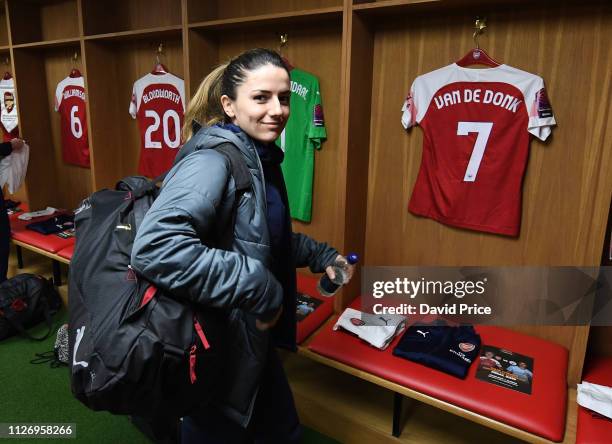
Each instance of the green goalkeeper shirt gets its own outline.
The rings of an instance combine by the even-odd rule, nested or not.
[[[314,75],[295,68],[290,71],[291,81],[290,117],[284,130],[275,143],[284,151],[284,159],[281,166],[286,184],[291,217],[307,222],[311,222],[314,161],[314,149],[321,149],[321,144],[326,138],[326,132],[318,79]]]

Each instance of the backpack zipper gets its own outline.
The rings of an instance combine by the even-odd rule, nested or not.
[[[190,352],[189,360],[190,366],[190,378],[191,384],[194,384],[197,380],[196,371],[195,373],[196,361],[196,353],[197,347],[195,344],[191,347]]]
[[[191,383],[193,384],[197,381],[196,368],[197,358],[196,354],[197,348],[197,344],[194,343],[190,350],[189,358],[190,378]],[[203,345],[205,350],[209,349],[210,345],[197,318],[194,312],[193,321],[194,327],[199,338]]]

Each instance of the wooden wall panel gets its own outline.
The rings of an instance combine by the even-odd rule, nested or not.
[[[137,174],[137,170],[140,152],[140,136],[137,121],[131,118],[128,112],[134,81],[151,71],[155,63],[156,50],[161,40],[164,44],[164,55],[160,58],[170,72],[182,78],[184,69],[181,41],[180,37],[164,37],[163,39],[110,42],[104,41],[86,41],[88,84],[90,95],[91,124],[95,171],[95,188],[114,187],[116,181],[126,176]]]
[[[48,40],[78,37],[79,31],[77,5],[77,0],[57,0],[46,2],[34,0],[9,0],[10,21],[13,25],[11,29],[13,44],[18,44]]]
[[[54,161],[55,157],[53,144],[51,143],[52,135],[47,98],[48,93],[45,76],[45,64],[44,59],[38,51],[28,50],[13,50],[18,109],[20,117],[20,128],[21,136],[26,139],[31,147],[31,151],[26,178],[27,187],[29,191],[28,198],[31,209],[41,209],[49,205],[59,207],[61,197],[53,184],[57,183],[57,174]],[[27,120],[22,116],[28,116]]]
[[[4,1],[0,5],[0,46],[9,46],[8,29],[8,20],[5,7],[4,9]]]
[[[409,214],[406,208],[420,164],[422,148],[422,132],[418,127],[406,134],[400,123],[400,108],[412,81],[417,75],[445,65],[461,57],[471,46],[471,15],[437,15],[380,24],[375,41],[374,65],[376,69],[372,94],[372,137],[370,151],[367,239],[367,264],[406,265],[456,265],[477,264],[500,265],[598,265],[606,218],[605,213],[612,188],[610,140],[606,119],[610,111],[610,75],[612,64],[612,50],[606,43],[612,36],[611,18],[608,6],[576,6],[551,9],[541,7],[518,11],[489,12],[489,29],[480,42],[492,56],[518,68],[540,74],[545,79],[558,124],[548,143],[532,142],[530,158],[524,185],[523,218],[520,237],[516,239],[452,228]]]
[[[53,146],[53,162],[55,163],[56,181],[46,185],[56,188],[57,200],[62,208],[73,209],[79,206],[80,201],[92,192],[91,169],[65,164],[62,158],[62,149],[60,115],[54,109],[54,100],[57,84],[70,74],[71,68],[76,67],[81,71],[83,67],[80,56],[80,45],[61,48],[49,49],[41,52],[44,62],[46,85],[46,94],[38,99],[44,101],[48,114],[47,118],[50,122],[51,138],[48,142]],[[79,55],[76,64],[72,60],[75,50]],[[31,157],[37,155],[36,148],[32,148]]]
[[[74,37],[80,36],[79,29],[79,22],[77,8],[77,0],[61,0],[41,4],[40,17],[42,40],[50,40]]]
[[[489,28],[480,43],[491,56],[515,67],[541,75],[545,80],[558,124],[550,140],[545,143],[533,141],[523,189],[523,216],[520,237],[511,238],[448,227],[429,219],[413,216],[406,209],[420,165],[423,139],[421,128],[415,128],[406,133],[400,123],[402,101],[416,76],[446,65],[460,58],[472,47],[471,28],[476,11],[417,16],[376,22],[373,63],[375,70],[372,91],[371,129],[366,247],[367,265],[598,265],[612,186],[609,122],[612,62],[612,48],[604,43],[612,38],[612,17],[609,6],[602,3],[551,8],[538,6],[517,10],[497,9],[479,12],[488,17]],[[579,379],[588,336],[588,327],[517,327],[516,329],[565,345],[572,353],[568,376],[571,384]]]
[[[208,2],[202,2],[198,0],[189,0],[188,7],[190,23],[213,20],[270,14],[333,7],[339,7],[343,4],[342,0],[263,0],[255,2],[248,0],[219,0]]]
[[[605,356],[612,357],[612,325],[607,327],[591,327],[590,332],[588,355],[600,355]]]
[[[188,36],[189,60],[189,90],[187,93],[190,98],[197,90],[201,82],[212,69],[220,63],[218,35],[209,33],[205,33],[197,30],[190,30]]]
[[[108,0],[104,1],[94,0],[83,0],[84,31],[86,35],[92,35],[119,32],[174,25],[181,25],[181,0]]]

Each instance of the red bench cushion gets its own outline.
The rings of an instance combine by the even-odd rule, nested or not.
[[[395,338],[386,350],[381,351],[345,332],[332,330],[331,323],[318,333],[309,346],[312,351],[377,376],[501,422],[554,441],[561,441],[564,435],[566,414],[568,353],[566,349],[554,343],[499,327],[475,326],[481,337],[483,345],[496,346],[529,356],[534,357],[534,375],[531,395],[497,386],[475,378],[476,365],[472,365],[465,380],[392,355],[392,351],[400,337]],[[360,297],[350,305],[357,309],[361,308]]]
[[[297,323],[297,334],[296,341],[299,345],[307,338],[333,314],[333,297],[324,297],[320,295],[316,288],[318,279],[314,277],[305,275],[298,273],[297,280],[297,291],[319,300],[323,302],[316,309],[301,321]]]
[[[74,250],[75,245],[73,241],[73,244],[57,252],[58,255],[69,260],[71,260]]]
[[[53,235],[44,235],[35,231],[27,229],[26,226],[34,221],[42,221],[51,217],[45,218],[37,218],[33,220],[26,221],[15,218],[10,220],[11,228],[11,235],[13,239],[23,242],[41,249],[50,253],[55,253],[74,244],[74,238],[64,239],[52,234]]]
[[[593,418],[590,412],[584,408],[578,405],[578,415],[576,444],[589,444],[612,443],[612,420]],[[596,357],[586,362],[583,376],[583,380],[591,383],[609,386],[612,386],[612,358]]]

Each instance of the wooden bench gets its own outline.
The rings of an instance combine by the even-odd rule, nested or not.
[[[18,268],[24,268],[22,248],[28,249],[33,252],[47,257],[51,259],[54,283],[58,286],[62,286],[60,263],[70,264],[69,258],[61,251],[73,249],[75,241],[75,238],[64,239],[54,235],[44,235],[35,231],[26,228],[27,225],[33,222],[32,220],[25,221],[17,218],[21,212],[9,216],[11,228],[11,239],[16,248],[18,264]],[[53,216],[36,218],[36,221],[43,221]],[[27,205],[21,205],[22,211],[28,211]]]
[[[535,375],[532,394],[528,395],[480,381],[475,378],[476,365],[472,365],[466,379],[462,380],[433,369],[393,356],[391,351],[400,338],[395,339],[385,351],[378,350],[349,334],[331,330],[338,316],[334,316],[298,349],[301,355],[389,390],[394,394],[390,434],[397,437],[401,434],[402,399],[408,397],[514,437],[530,442],[546,443],[555,442],[574,442],[575,418],[575,389],[567,389],[567,375],[568,355],[566,348],[541,339],[502,328],[476,326],[484,344],[493,345],[534,356]],[[357,299],[350,305],[358,309],[361,302]]]

